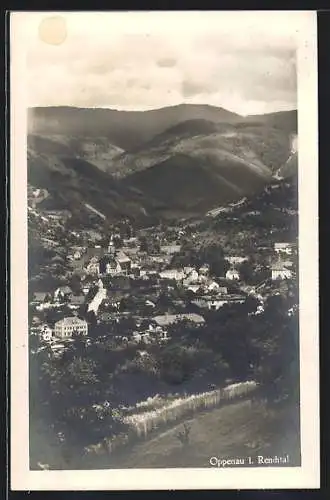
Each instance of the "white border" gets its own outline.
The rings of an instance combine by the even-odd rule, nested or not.
[[[210,489],[319,488],[319,423],[318,322],[318,164],[317,107],[317,42],[316,11],[286,13],[296,16],[299,39],[298,58],[298,101],[299,157],[299,206],[300,298],[301,401],[302,466],[296,468],[189,469],[146,469],[79,471],[29,471],[28,430],[28,367],[27,344],[27,211],[26,124],[24,24],[29,13],[11,13],[11,20],[11,200],[11,453],[11,490],[95,490]],[[183,16],[206,15],[215,16],[223,14],[210,12],[181,13],[175,12],[176,20]],[[141,13],[122,13],[127,16],[146,15]],[[161,12],[162,17],[173,14]]]

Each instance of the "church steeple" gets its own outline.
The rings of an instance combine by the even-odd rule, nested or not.
[[[116,250],[113,239],[113,235],[111,235],[110,238],[108,246],[108,254],[112,256],[114,256],[116,252]]]

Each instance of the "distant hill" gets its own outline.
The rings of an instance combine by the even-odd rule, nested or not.
[[[83,214],[86,210],[86,203],[110,219],[125,217],[143,219],[147,217],[148,203],[143,197],[85,160],[70,157],[41,154],[33,150],[28,149],[28,182],[35,186],[47,189],[49,196],[38,206],[50,209],[65,209]]]
[[[171,216],[177,217],[204,212],[221,205],[258,192],[264,187],[287,161],[291,152],[291,138],[295,112],[289,112],[243,118],[221,108],[199,105],[181,105],[152,111],[138,112],[127,112],[101,109],[55,108],[36,108],[30,111],[28,150],[29,182],[34,186],[47,189],[50,194],[45,203],[61,208],[84,207],[88,204],[109,218],[124,216],[139,218]]]
[[[36,151],[41,154],[51,155],[55,155],[60,158],[64,157],[81,158],[93,164],[102,170],[106,171],[108,167],[108,163],[124,151],[120,148],[112,144],[106,137],[72,137],[58,134],[50,135],[43,135],[29,134],[27,140],[28,147]]]
[[[163,212],[174,210],[189,213],[201,213],[221,203],[229,202],[240,198],[247,193],[253,193],[261,189],[271,179],[271,172],[266,168],[250,164],[240,158],[224,151],[202,150],[191,155],[178,153],[165,160],[142,171],[131,174],[123,180],[126,185],[137,190],[147,197],[153,197],[163,204],[162,208]]]
[[[148,168],[168,159],[177,154],[187,154],[192,156],[222,151],[233,154],[250,164],[252,163],[257,167],[275,172],[289,157],[291,150],[291,144],[290,133],[282,130],[261,124],[242,122],[235,124],[218,124],[204,120],[189,120],[176,125],[155,136],[148,142],[135,149],[134,152],[126,152],[116,156],[109,162],[108,170],[120,177]]]
[[[130,150],[149,140],[157,134],[181,122],[189,120],[202,119],[216,123],[221,122],[229,123],[238,120],[240,116],[224,109],[207,105],[183,104],[149,111],[121,111],[109,109],[91,108],[57,107],[31,108],[28,113],[28,125],[29,133],[39,135],[51,135],[58,134],[71,137],[105,137],[114,145],[126,150]]]
[[[273,128],[281,129],[281,130],[292,133],[297,133],[298,124],[297,123],[298,118],[297,115],[297,110],[292,110],[288,111],[284,111],[260,115],[251,115],[244,118],[243,122],[250,123],[261,124],[269,126]]]

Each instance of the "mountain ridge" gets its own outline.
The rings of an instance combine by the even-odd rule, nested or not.
[[[200,118],[219,123],[243,122],[249,119],[220,107],[200,104],[181,104],[173,106],[165,107],[153,110],[137,111],[125,111],[102,108],[81,108],[66,106],[28,108],[28,133],[39,134],[55,133],[76,137],[107,137],[116,146],[128,151],[158,134],[180,122]],[[280,119],[281,115],[271,116],[272,121]],[[253,120],[259,120],[267,115],[259,115]],[[279,112],[295,114],[296,110],[291,112]],[[284,121],[289,122],[286,114]]]

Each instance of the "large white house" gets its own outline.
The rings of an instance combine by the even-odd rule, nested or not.
[[[88,335],[88,325],[86,321],[79,318],[75,316],[71,317],[67,317],[55,323],[54,333],[55,337],[62,338],[60,339],[70,338],[75,333],[82,335]]]
[[[287,266],[280,262],[275,264],[272,267],[272,280],[290,279],[292,276],[292,271]]]

